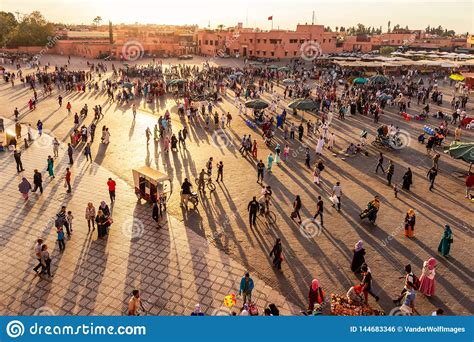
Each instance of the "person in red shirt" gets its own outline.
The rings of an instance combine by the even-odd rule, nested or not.
[[[470,193],[472,189],[474,186],[474,174],[471,172],[470,171],[468,175],[466,178],[466,183],[465,181],[466,187],[466,198],[470,198]]]
[[[113,202],[115,201],[115,194],[116,182],[111,178],[109,178],[107,183],[110,197],[112,203]]]
[[[71,193],[71,172],[69,168],[66,168],[65,181],[67,188],[67,193]]]

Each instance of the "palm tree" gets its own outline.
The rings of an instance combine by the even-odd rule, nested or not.
[[[95,26],[99,26],[101,21],[102,21],[102,20],[101,16],[98,16],[93,19],[93,23]]]
[[[217,26],[220,32],[222,32],[224,27],[226,26],[222,24],[220,24]]]

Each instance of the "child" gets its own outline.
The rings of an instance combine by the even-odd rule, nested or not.
[[[393,186],[394,194],[395,198],[399,198],[397,197],[398,193],[399,190],[397,185],[395,185]]]
[[[69,225],[71,233],[73,230],[73,228],[72,223],[74,218],[71,211],[68,211],[67,214],[66,219]]]
[[[63,228],[61,227],[57,227],[57,238],[60,251],[64,251],[65,247],[64,234]]]

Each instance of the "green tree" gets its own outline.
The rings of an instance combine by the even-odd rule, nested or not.
[[[4,11],[0,12],[0,47],[1,47],[5,46],[9,39],[11,34],[15,30],[18,25],[18,23],[13,13],[7,12],[2,12]]]
[[[95,26],[99,26],[102,21],[102,20],[101,16],[97,16],[93,19],[93,23]]]
[[[30,46],[42,46],[48,44],[54,34],[54,26],[52,23],[48,23],[40,12],[35,11],[30,14],[25,16],[10,34],[9,38],[6,44],[7,47]]]

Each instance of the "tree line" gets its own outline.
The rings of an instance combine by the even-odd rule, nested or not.
[[[0,47],[13,48],[20,46],[39,46],[46,45],[50,39],[51,40],[55,33],[55,28],[54,24],[47,22],[41,13],[37,11],[21,16],[18,12],[18,18],[11,12],[0,11]]]

